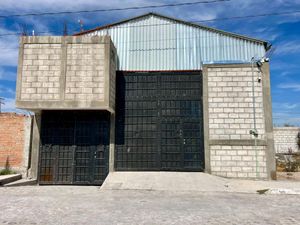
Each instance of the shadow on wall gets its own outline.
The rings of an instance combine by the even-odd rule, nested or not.
[[[16,173],[12,170],[11,169],[9,160],[9,156],[7,156],[5,164],[4,169],[0,170],[0,175],[5,175],[14,174]]]

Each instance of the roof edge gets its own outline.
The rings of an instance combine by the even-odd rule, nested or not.
[[[143,14],[138,16],[132,17],[128,19],[122,20],[121,21],[97,27],[92,29],[80,32],[73,34],[73,36],[77,36],[87,34],[95,31],[109,28],[113,26],[119,25],[130,21],[149,16],[151,16],[151,15],[166,19],[175,21],[178,23],[184,24],[186,25],[204,29],[219,33],[226,35],[232,36],[237,38],[259,43],[263,44],[266,50],[267,51],[270,47],[271,46],[269,42],[265,40],[258,39],[243,35],[232,32],[225,31],[220,29],[209,27],[205,25],[193,23],[194,22],[189,22],[175,18],[174,18],[156,13],[152,12],[148,12],[150,13]]]

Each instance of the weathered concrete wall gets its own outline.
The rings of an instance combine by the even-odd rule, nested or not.
[[[261,75],[258,69],[254,68],[255,81],[254,82],[255,110],[256,128],[259,136],[255,140],[254,136],[250,134],[250,130],[254,129],[254,119],[252,81],[252,67],[248,64],[234,64],[230,65],[204,65],[204,111],[206,159],[207,170],[213,174],[228,177],[253,178],[265,179],[271,177],[271,170],[275,170],[275,164],[273,159],[269,160],[267,159],[274,157],[272,146],[272,131],[270,127],[270,123],[271,111],[266,110],[266,104],[270,104],[270,97],[268,93],[263,93],[270,91],[263,86],[267,86],[268,78],[268,68],[266,71],[267,74]],[[261,83],[257,82],[257,78],[263,76],[266,80]],[[269,150],[272,154],[267,154]]]
[[[289,149],[294,153],[300,151],[298,144],[297,145],[298,139],[298,135],[300,131],[300,128],[298,127],[274,127],[274,142],[276,153],[289,153]]]
[[[22,37],[20,44],[17,87],[17,92],[16,103],[17,107],[37,111],[43,109],[105,109],[111,111],[115,110],[111,106],[115,105],[109,101],[114,101],[114,98],[109,98],[115,90],[115,82],[111,82],[115,69],[115,53],[115,49],[108,36],[98,37],[67,37],[37,36],[35,37]]]
[[[0,113],[0,168],[5,168],[7,163],[11,169],[15,170],[20,173],[25,174],[28,166],[28,161],[30,144],[31,122],[31,116],[20,115],[13,113]]]

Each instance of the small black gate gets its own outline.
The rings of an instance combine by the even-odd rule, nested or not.
[[[203,127],[202,104],[202,76],[201,71],[194,71],[192,72],[151,72],[147,73],[137,72],[119,72],[117,75],[117,94],[116,117],[116,138],[115,165],[117,170],[162,170],[185,171],[202,171],[204,166]]]
[[[110,115],[108,112],[96,111],[45,111],[42,113],[41,134],[39,184],[80,184],[101,185],[108,173],[109,138],[110,122]]]

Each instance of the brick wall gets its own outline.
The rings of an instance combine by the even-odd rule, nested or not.
[[[257,83],[257,78],[261,75],[256,67],[254,71],[255,77],[255,97],[256,125],[258,133],[257,146],[254,146],[254,136],[249,134],[250,130],[254,128],[253,108],[252,73],[251,65],[238,65],[227,66],[208,66],[206,71],[207,81],[208,126],[208,132],[210,159],[211,173],[217,175],[228,177],[253,178],[267,178],[266,143],[262,143],[266,138],[263,99],[263,90],[262,83]]]
[[[274,141],[276,153],[288,153],[290,148],[292,151],[293,152],[299,152],[300,150],[297,144],[298,138],[298,133],[300,132],[300,128],[298,127],[274,127]]]
[[[8,160],[9,165],[11,168],[23,173],[25,172],[27,165],[26,165],[28,158],[29,145],[31,125],[31,117],[17,114],[13,113],[0,113],[0,168],[4,168]]]

